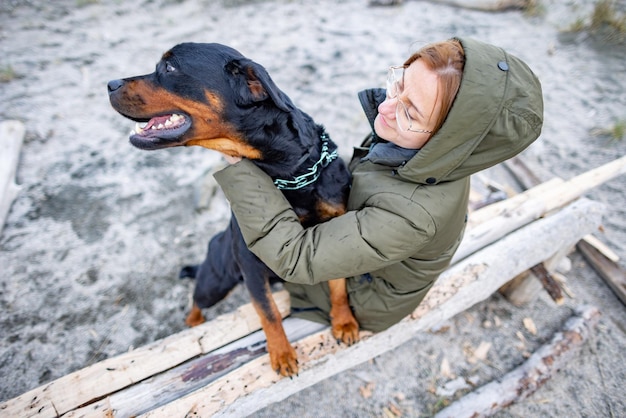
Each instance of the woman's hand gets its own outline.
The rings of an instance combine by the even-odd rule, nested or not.
[[[238,156],[233,156],[225,154],[223,154],[224,159],[231,165],[236,163],[242,160],[242,157]]]

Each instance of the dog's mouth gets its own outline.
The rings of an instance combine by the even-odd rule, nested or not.
[[[182,141],[177,141],[188,131],[191,126],[191,118],[183,114],[177,113],[172,113],[153,117],[149,119],[138,120],[134,128],[130,133],[130,142],[135,146],[139,148],[149,150],[180,145],[183,145]]]

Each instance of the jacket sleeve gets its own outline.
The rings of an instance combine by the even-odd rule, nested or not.
[[[434,222],[424,209],[408,199],[399,202],[382,195],[374,195],[368,205],[357,211],[352,211],[323,223],[304,229],[285,197],[275,186],[269,176],[251,162],[245,159],[216,173],[215,177],[230,203],[248,248],[279,276],[290,283],[314,284],[336,278],[353,276],[374,271],[408,258],[428,242],[434,234]],[[410,221],[398,213],[407,213],[407,204],[410,212],[415,213],[423,222]]]

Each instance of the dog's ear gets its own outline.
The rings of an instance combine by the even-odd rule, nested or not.
[[[242,104],[248,104],[263,101],[270,98],[277,107],[285,112],[289,112],[294,108],[288,96],[277,87],[265,69],[259,64],[248,59],[233,60],[227,64],[226,69],[229,73],[235,88],[243,102]]]

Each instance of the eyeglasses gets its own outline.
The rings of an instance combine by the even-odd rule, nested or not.
[[[405,66],[391,66],[389,69],[387,79],[387,89],[386,91],[387,97],[391,99],[396,98],[403,92],[404,87],[403,83]],[[409,111],[404,102],[398,98],[397,102],[395,115],[398,126],[402,131],[408,131],[420,133],[432,133],[432,131],[423,129],[413,128],[414,122],[410,116]]]

